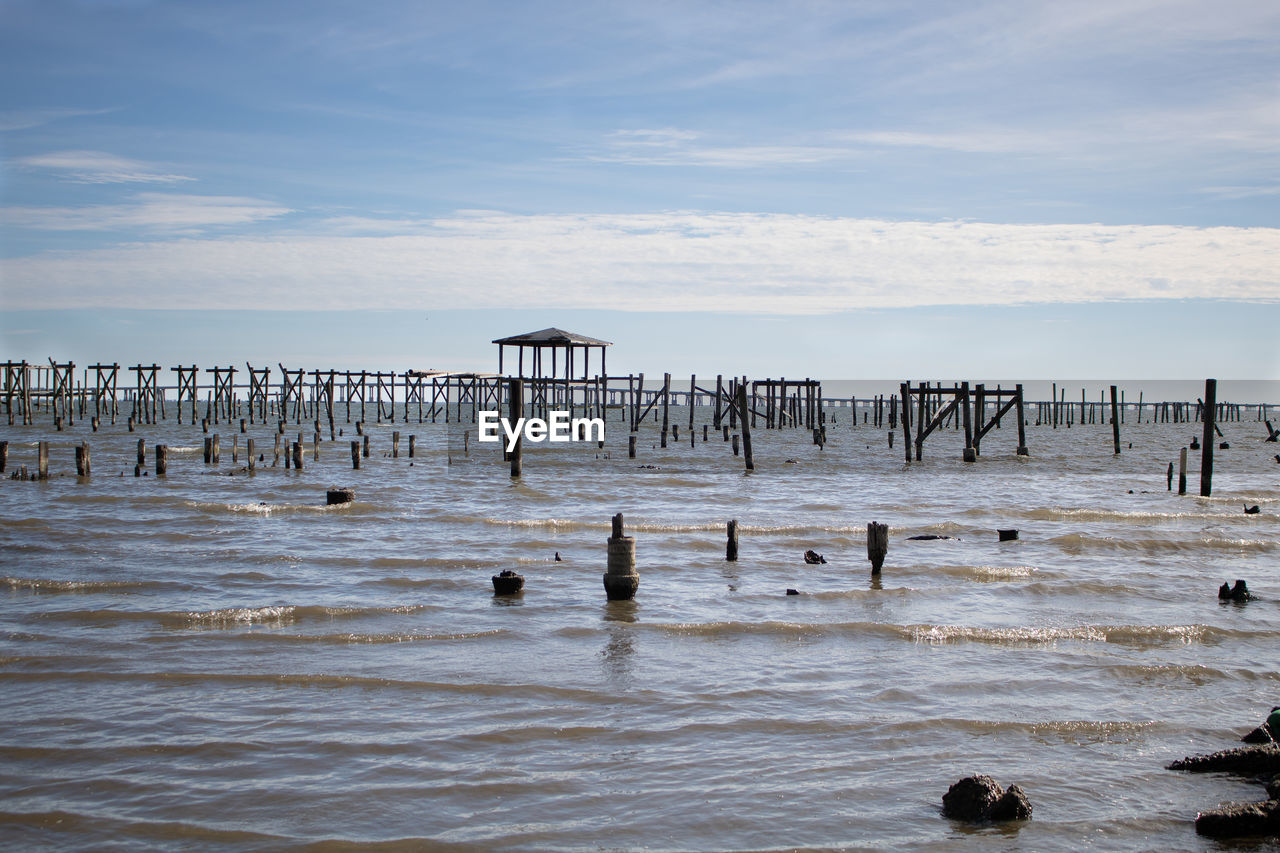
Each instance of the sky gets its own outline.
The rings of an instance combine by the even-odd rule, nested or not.
[[[497,369],[492,339],[553,325],[612,341],[610,370],[871,378],[1003,377],[1280,378],[1280,5],[1272,2],[1125,0],[1061,2],[467,2],[0,0],[0,355],[6,359],[237,364],[249,359],[334,369]]]

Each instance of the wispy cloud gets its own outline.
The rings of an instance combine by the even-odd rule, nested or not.
[[[54,231],[106,231],[126,229],[141,229],[160,232],[195,231],[210,227],[244,224],[289,214],[290,209],[258,199],[242,197],[152,193],[137,193],[129,203],[70,208],[13,206],[0,208],[0,222],[20,228]]]
[[[14,110],[0,111],[0,132],[24,130],[42,126],[63,119],[106,114],[115,111],[111,109],[92,109],[45,108],[41,109]]]
[[[188,239],[0,260],[8,308],[50,307],[68,303],[99,306],[200,308],[249,303],[261,308],[289,308],[304,290],[313,309],[345,310],[358,292],[361,307],[395,309],[486,307],[749,312],[812,315],[857,308],[958,304],[981,305],[1204,298],[1280,302],[1280,229],[1259,228],[899,222],[786,215],[683,212],[646,215],[567,215],[519,216],[488,212],[436,219],[421,233],[392,236],[285,236],[267,239]],[[190,286],[174,291],[178,279]]]
[[[57,173],[65,180],[80,183],[172,183],[196,180],[188,176],[164,172],[147,163],[102,152],[92,151],[62,151],[19,158],[16,162],[25,167],[48,170]]]

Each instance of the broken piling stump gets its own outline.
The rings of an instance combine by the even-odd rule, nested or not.
[[[633,537],[625,536],[623,530],[623,515],[619,513],[612,518],[612,536],[608,539],[607,570],[603,577],[603,582],[608,600],[633,600],[638,587],[638,576],[635,565],[635,541]]]
[[[867,526],[867,547],[868,559],[872,564],[872,574],[879,574],[887,554],[888,544],[888,525],[872,521]]]
[[[491,577],[495,595],[511,595],[522,592],[524,585],[524,577],[511,570],[502,570],[499,574]]]
[[[335,505],[349,503],[354,501],[355,493],[353,488],[332,488],[327,490],[326,497],[327,505]]]

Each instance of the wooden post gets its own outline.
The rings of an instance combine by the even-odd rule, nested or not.
[[[408,457],[412,459],[415,455],[416,447],[416,435],[410,435],[408,445]]]
[[[1211,495],[1216,403],[1216,379],[1206,379],[1203,413],[1203,427],[1200,495],[1207,497]]]
[[[49,462],[49,442],[45,441],[39,441],[38,446],[37,476],[40,481],[48,478]]]
[[[737,520],[729,520],[727,528],[726,561],[737,561],[739,549],[738,526]]]
[[[220,463],[220,435],[215,433],[212,437],[212,461],[215,465]]]
[[[607,543],[607,570],[603,577],[603,582],[608,600],[633,600],[638,587],[638,575],[635,564],[635,541],[633,537],[625,536],[623,532],[623,515],[619,513],[612,518],[612,534]]]
[[[628,448],[628,458],[636,458],[637,435],[633,433],[629,435]]]
[[[393,431],[392,436],[392,458],[398,458],[399,454],[400,433],[397,431]]]
[[[738,405],[740,409],[742,433],[742,443],[745,462],[745,469],[749,471],[754,470],[752,447],[750,432],[750,425],[747,396],[746,383],[741,383],[738,388]]]
[[[89,476],[90,472],[90,450],[88,442],[83,442],[75,447],[76,468],[78,476],[83,477]]]
[[[168,449],[167,445],[161,445],[157,444],[155,448],[155,472],[157,476],[167,476]]]
[[[295,469],[301,471],[303,468],[303,443],[299,441],[292,444],[292,448],[293,464]]]
[[[1178,483],[1178,495],[1185,495],[1187,486],[1187,449],[1185,446],[1180,449]]]
[[[1172,492],[1173,485],[1174,467],[1174,463],[1170,461],[1167,471],[1167,490]]]
[[[964,462],[975,462],[978,454],[978,444],[974,439],[973,432],[970,395],[968,382],[963,382],[960,391],[961,397],[963,428],[965,436],[965,446],[962,456]],[[981,412],[979,412],[979,426],[981,426]]]
[[[256,458],[254,445],[255,443],[253,438],[247,438],[246,443],[246,452],[249,471],[254,471],[256,467]]]
[[[661,447],[666,448],[668,444],[669,418],[670,384],[671,375],[665,372],[662,394],[662,408]]]
[[[212,439],[209,435],[204,438],[203,451],[204,464],[208,465],[212,463]]]
[[[145,456],[145,442],[143,439],[139,439],[137,443],[137,452],[136,463],[139,465],[145,465],[146,461]]]
[[[1018,433],[1018,445],[1016,453],[1020,456],[1025,456],[1029,455],[1025,439],[1025,420],[1024,411],[1023,388],[1022,384],[1016,384],[1016,410]]]
[[[911,413],[910,400],[910,389],[909,382],[900,384],[902,406],[901,419],[904,435],[904,447],[905,461],[909,464],[912,460],[912,448],[910,422]]]
[[[5,473],[7,466],[7,459],[9,442],[7,441],[0,441],[0,474]]]
[[[523,415],[523,379],[510,379],[508,385],[508,421],[512,424],[517,424]],[[520,477],[522,473],[522,451],[523,429],[517,437],[513,448],[510,454],[510,477]]]
[[[1118,456],[1121,452],[1120,439],[1120,426],[1117,395],[1117,385],[1110,385],[1110,398],[1112,429],[1113,435],[1114,454]]]
[[[361,451],[361,442],[357,440],[353,440],[350,442],[352,465],[353,469],[358,470],[360,467]]]
[[[736,457],[740,455],[740,437],[738,433],[733,433],[731,443],[733,455]]]
[[[867,524],[867,546],[868,558],[872,564],[872,575],[879,574],[886,556],[888,547],[888,525],[876,522],[872,522]]]
[[[363,458],[370,458],[371,449],[370,442],[370,436],[366,434],[363,436],[362,451]]]

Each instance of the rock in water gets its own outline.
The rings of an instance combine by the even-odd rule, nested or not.
[[[1199,813],[1196,818],[1195,825],[1197,834],[1217,838],[1229,838],[1280,834],[1280,808],[1275,800],[1267,802],[1251,803],[1234,803]]]
[[[975,822],[986,820],[992,808],[1005,792],[992,777],[985,775],[976,775],[962,779],[951,786],[943,797],[943,814],[953,819]]]
[[[976,775],[962,779],[951,786],[943,798],[943,814],[949,818],[971,822],[1019,820],[1030,819],[1032,812],[1032,807],[1021,787],[1015,784],[1006,791],[991,777],[986,775]]]
[[[1010,786],[991,808],[988,818],[993,821],[1022,820],[1030,819],[1032,815],[1032,807],[1023,790],[1019,785],[1015,784]]]

